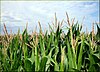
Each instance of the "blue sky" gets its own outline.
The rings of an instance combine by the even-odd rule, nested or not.
[[[19,27],[22,31],[25,27],[27,22],[28,22],[28,26],[30,33],[37,25],[38,27],[38,22],[39,20],[43,28],[44,29],[48,29],[48,23],[52,23],[54,21],[54,17],[55,11],[57,16],[57,17],[59,21],[66,20],[66,15],[65,13],[67,12],[70,18],[70,19],[75,17],[76,21],[78,20],[80,24],[85,16],[85,18],[83,22],[83,30],[85,31],[87,26],[88,31],[91,31],[92,27],[92,23],[96,21],[97,22],[99,22],[99,2],[95,1],[1,1],[1,29],[3,25],[3,23],[5,23],[9,32],[10,32],[11,28],[14,33],[17,32],[17,31]],[[2,31],[1,32],[2,34]]]

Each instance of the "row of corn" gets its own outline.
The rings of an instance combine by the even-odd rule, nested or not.
[[[85,72],[90,71],[99,72],[100,70],[100,25],[96,23],[97,29],[97,33],[94,33],[94,25],[91,33],[87,33],[80,31],[82,30],[82,26],[80,26],[78,22],[75,23],[73,18],[70,22],[67,12],[66,14],[67,20],[65,23],[67,24],[66,29],[67,32],[63,32],[63,28],[62,26],[64,22],[64,21],[59,22],[58,23],[57,18],[55,13],[55,24],[54,22],[52,27],[49,23],[50,32],[46,31],[47,32],[43,33],[42,28],[40,23],[39,21],[40,30],[38,34],[35,30],[31,35],[28,34],[27,29],[27,28],[24,30],[22,34],[20,34],[20,30],[18,30],[18,32],[16,35],[12,34],[8,34],[4,23],[4,35],[0,35],[0,72],[7,71],[19,71],[17,72],[24,71],[46,71],[81,71]]]

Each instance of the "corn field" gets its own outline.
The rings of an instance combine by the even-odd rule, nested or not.
[[[56,15],[55,16],[55,22],[51,25],[53,25],[52,27],[49,23],[50,32],[46,31],[47,32],[43,33],[42,28],[40,22],[39,23],[39,32],[38,34],[35,30],[30,36],[27,31],[27,26],[26,28],[23,32],[21,35],[19,29],[17,34],[8,34],[7,31],[5,24],[4,25],[4,32],[5,34],[0,36],[0,72],[7,71],[19,71],[17,72],[24,71],[31,71],[29,72],[38,71],[66,71],[64,72],[71,71],[77,71],[88,72],[86,71],[100,72],[100,24],[96,23],[93,23],[93,27],[91,32],[89,33],[82,32],[82,25],[81,25],[77,22],[75,23],[73,18],[71,22],[70,20],[67,13],[66,14],[66,18],[67,16],[66,22],[67,26],[66,28],[67,32],[66,33],[61,29],[63,29],[62,24],[63,26],[64,21],[58,22]],[[94,33],[94,24],[96,24],[97,28],[97,33]]]

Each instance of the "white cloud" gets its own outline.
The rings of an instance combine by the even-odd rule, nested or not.
[[[97,2],[86,2],[78,1],[80,2],[74,1],[12,1],[14,2],[10,1],[3,1],[5,2],[1,2],[1,17],[2,21],[10,21],[8,22],[17,21],[25,22],[27,21],[31,22],[33,24],[34,22],[38,22],[38,20],[42,21],[43,24],[45,24],[49,22],[54,19],[54,14],[56,11],[57,16],[60,21],[63,19],[67,19],[66,18],[65,12],[68,12],[70,18],[71,18],[75,17],[77,20],[82,21],[82,20],[85,15],[86,19],[85,20],[85,24],[90,23],[91,23],[91,20],[94,20],[99,21],[97,20],[99,16],[98,17],[99,13],[99,8]],[[92,24],[87,25],[89,26]]]
[[[23,20],[17,15],[14,15],[14,14],[10,12],[11,13],[7,12],[1,12],[1,21],[4,22],[8,21],[11,22],[16,22],[20,21],[19,22]]]

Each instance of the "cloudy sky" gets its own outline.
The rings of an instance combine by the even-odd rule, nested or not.
[[[97,22],[99,22],[99,2],[95,1],[83,1],[85,2],[79,1],[1,1],[1,28],[3,27],[3,23],[5,23],[9,32],[10,32],[11,28],[14,33],[19,29],[17,28],[23,29],[26,25],[27,21],[28,23],[29,32],[30,31],[34,30],[34,29],[37,25],[38,27],[38,22],[39,20],[41,24],[44,29],[47,28],[48,30],[48,23],[52,23],[54,20],[54,16],[55,12],[59,21],[66,20],[66,15],[65,13],[67,12],[70,18],[74,18],[75,16],[76,21],[78,20],[80,24],[85,16],[84,22],[83,20],[84,32],[87,26],[88,31],[91,31],[92,25],[92,23],[96,21]],[[2,31],[1,29],[1,33],[3,33]]]

